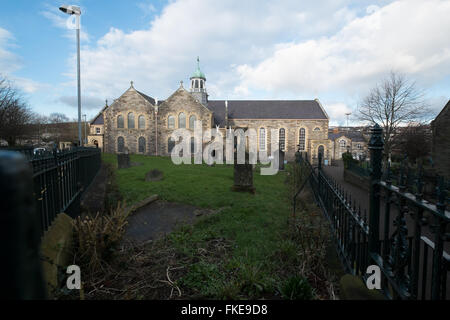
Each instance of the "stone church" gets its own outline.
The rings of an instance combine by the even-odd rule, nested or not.
[[[91,123],[88,140],[90,145],[96,145],[108,153],[117,153],[124,152],[125,148],[131,153],[158,156],[168,156],[175,143],[170,137],[172,131],[178,128],[193,130],[195,120],[201,120],[204,129],[220,127],[225,135],[225,128],[252,128],[256,130],[258,142],[258,150],[266,150],[270,153],[271,135],[271,129],[278,129],[280,149],[286,152],[286,160],[294,160],[296,150],[307,151],[311,158],[316,158],[319,152],[323,154],[324,159],[332,159],[332,144],[328,137],[329,118],[318,99],[312,100],[210,100],[206,88],[206,76],[200,69],[199,61],[197,58],[197,68],[190,78],[189,90],[185,89],[182,82],[178,89],[164,101],[160,101],[137,90],[132,81],[130,88],[110,105],[106,105]]]

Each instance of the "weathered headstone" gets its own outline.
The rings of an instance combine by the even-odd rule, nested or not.
[[[150,171],[146,174],[145,179],[146,182],[155,181],[159,181],[163,179],[163,172],[160,171],[156,169]]]
[[[285,153],[286,152],[279,150],[279,170],[281,171],[285,169],[285,162],[284,164],[285,158]]]
[[[130,168],[131,164],[130,163],[130,157],[128,151],[128,149],[125,149],[124,153],[120,153],[117,155],[118,165],[118,169],[123,169]]]
[[[233,191],[248,192],[255,193],[255,189],[253,185],[253,166],[249,162],[249,156],[246,151],[245,158],[245,164],[237,164],[237,152],[235,152],[234,157],[234,184],[232,188]]]

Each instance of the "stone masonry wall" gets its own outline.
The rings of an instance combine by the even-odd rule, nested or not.
[[[104,127],[105,135],[104,142],[105,152],[112,153],[117,153],[118,143],[118,138],[123,137],[125,141],[125,147],[128,148],[130,153],[134,154],[138,154],[138,141],[139,137],[144,137],[146,142],[144,154],[151,155],[155,154],[155,137],[156,131],[154,123],[155,115],[154,110],[154,106],[142,96],[132,87],[104,111]],[[128,128],[128,114],[132,112],[134,115],[135,129]],[[120,114],[124,119],[124,128],[120,130],[117,126],[117,119]],[[145,128],[139,130],[138,119],[142,114],[145,118]]]

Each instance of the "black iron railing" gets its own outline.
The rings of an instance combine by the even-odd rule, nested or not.
[[[101,154],[100,149],[80,147],[66,150],[58,150],[56,149],[52,152],[42,152],[27,158],[32,168],[33,176],[34,195],[36,202],[36,209],[41,225],[41,233],[45,232],[59,213],[63,212],[73,217],[78,216],[80,209],[80,198],[83,192],[90,184],[99,170],[101,165]]]
[[[422,182],[418,178],[415,194],[408,192],[405,186],[406,175],[401,175],[398,187],[393,185],[387,168],[386,180],[382,182],[382,153],[383,149],[382,130],[378,125],[372,129],[372,135],[369,145],[371,152],[370,177],[370,197],[369,212],[362,212],[357,201],[336,182],[322,171],[320,158],[316,169],[312,167],[305,156],[298,154],[297,158],[302,168],[310,173],[306,175],[318,203],[329,220],[332,232],[336,241],[340,258],[347,272],[366,278],[368,265],[377,265],[382,273],[381,279],[382,291],[388,299],[448,299],[450,258],[443,248],[449,245],[450,236],[446,228],[450,221],[450,212],[446,210],[447,199],[446,194],[446,186],[443,179],[439,178],[440,183],[437,192],[437,204],[432,204],[422,199]]]

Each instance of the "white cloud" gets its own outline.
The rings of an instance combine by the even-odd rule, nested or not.
[[[11,48],[14,46],[13,42],[14,38],[12,34],[7,30],[0,27],[0,71],[3,75],[7,75],[12,72],[17,70],[21,67],[21,63],[19,57],[12,52],[11,53]]]
[[[82,51],[82,75],[83,91],[87,90],[92,94],[112,98],[123,92],[128,86],[130,80],[134,80],[137,88],[149,94],[164,98],[175,90],[180,80],[186,80],[194,69],[196,56],[200,55],[202,68],[209,81],[207,85],[211,98],[236,97],[241,94],[252,95],[245,84],[239,85],[240,78],[236,68],[231,65],[257,64],[285,45],[282,40],[303,38],[325,33],[347,23],[356,16],[356,11],[345,6],[351,1],[325,1],[319,4],[313,1],[300,3],[296,0],[285,0],[280,2],[242,1],[210,1],[206,6],[203,0],[179,0],[171,2],[152,20],[148,29],[125,32],[114,27],[94,44],[84,47]],[[71,85],[75,84],[75,70],[71,70]]]
[[[321,99],[333,123],[344,125],[346,121],[345,113],[351,111],[353,104],[347,98],[340,100],[332,95],[354,97],[362,94],[386,73],[393,70],[415,77],[425,86],[450,75],[450,43],[447,38],[450,31],[450,2],[434,0],[424,1],[413,0],[387,1],[359,1],[357,6],[347,0],[321,2],[290,0],[272,2],[231,0],[227,1],[210,1],[206,6],[202,0],[180,0],[170,2],[151,22],[147,29],[128,32],[112,27],[104,36],[82,47],[82,76],[83,96],[96,97],[100,100],[117,98],[129,85],[129,80],[134,80],[137,89],[163,100],[178,87],[180,79],[186,81],[194,69],[196,56],[200,55],[202,68],[208,79],[207,86],[211,99],[260,98],[263,91],[265,98]],[[67,76],[71,78],[70,86],[76,86],[76,72],[73,68]],[[146,7],[146,14],[155,14],[154,7]],[[75,66],[74,60],[67,65]]]
[[[237,85],[267,90],[299,93],[318,91],[320,93],[329,90],[343,90],[351,94],[373,84],[373,80],[392,69],[410,75],[419,75],[427,80],[450,75],[450,43],[447,38],[450,31],[450,22],[447,18],[450,14],[450,2],[434,0],[424,1],[409,0],[411,1],[397,1],[376,10],[372,5],[367,15],[354,19],[333,36],[291,43],[273,53],[270,57],[255,65],[244,64],[238,67],[242,82]]]

